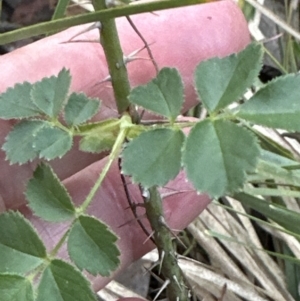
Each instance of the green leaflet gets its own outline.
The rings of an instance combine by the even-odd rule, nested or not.
[[[88,98],[85,94],[81,93],[80,94],[76,93],[72,93],[69,98],[68,102],[64,109],[65,113],[64,117],[66,122],[69,126],[75,126],[84,123],[95,115],[99,109],[100,105],[100,101],[97,99],[92,99]]]
[[[213,58],[202,62],[197,66],[195,74],[195,83],[198,94],[203,104],[210,113],[215,112],[238,100],[238,98],[242,96],[245,91],[253,82],[258,75],[261,67],[262,54],[262,47],[258,44],[252,43],[243,51],[224,58]]]
[[[70,150],[72,146],[73,140],[72,134],[49,124],[39,130],[34,138],[33,147],[36,152],[38,152],[40,158],[44,158],[47,160],[52,160],[56,158],[60,158],[66,154]]]
[[[160,186],[164,186],[167,182],[176,177],[180,170],[181,166],[181,150],[185,137],[181,130],[165,129],[161,128],[161,129],[150,130],[142,133],[128,144],[122,154],[122,170],[124,174],[132,176],[134,181],[142,184],[146,188],[156,185]]]
[[[33,148],[33,144],[37,135],[38,131],[48,124],[47,122],[38,120],[25,120],[15,125],[15,126],[6,138],[6,142],[3,144],[2,148],[6,153],[6,157],[12,164],[17,163],[23,164],[28,161],[32,161],[39,153]]]
[[[31,92],[31,96],[34,103],[39,109],[47,115],[51,117],[58,117],[58,115],[67,101],[68,94],[71,82],[70,72],[66,69],[62,69],[57,76],[53,76],[49,78],[45,78],[38,82],[33,85]]]
[[[263,125],[268,127],[279,128],[294,131],[300,130],[300,95],[300,74],[295,75],[288,75],[280,77],[272,81],[261,89],[250,99],[244,104],[239,107],[240,108],[236,115],[237,116],[257,124]]]
[[[8,88],[0,97],[0,118],[5,119],[9,119],[16,118],[14,119],[23,118],[34,117],[39,115],[42,113],[39,109],[32,101],[30,93],[33,85],[27,82],[25,82],[21,84],[17,84],[12,88]]]
[[[99,100],[89,98],[82,93],[73,93],[68,97],[71,78],[69,71],[62,69],[57,76],[45,78],[36,83],[32,84],[26,82],[22,84],[17,84],[14,88],[10,88],[0,96],[0,117],[7,119],[36,117],[41,119],[30,119],[19,122],[7,136],[6,141],[2,148],[6,153],[6,158],[12,163],[16,163],[23,164],[38,157],[50,160],[64,156],[66,152],[72,148],[74,131],[78,130],[78,127],[95,115],[98,111],[100,104]],[[97,125],[99,132],[93,131],[87,132],[86,128],[82,134],[79,129],[79,135],[85,136],[81,141],[81,149],[86,151],[95,152],[100,152],[104,150],[110,149],[114,142],[116,133],[119,129],[117,122],[110,123],[111,131],[108,131],[107,120],[104,127]],[[66,122],[70,129],[67,128],[60,123],[57,118],[62,112]]]
[[[163,116],[167,117],[171,122],[174,121],[179,114],[183,103],[183,84],[179,73],[177,69],[173,68],[162,68],[156,78],[149,82],[148,84],[134,88],[129,95],[129,99],[131,103],[141,106],[146,109]]]
[[[68,241],[68,250],[70,257],[75,263],[79,269],[83,270],[84,269],[94,275],[99,274],[103,276],[109,276],[111,272],[117,268],[120,262],[119,257],[120,253],[116,245],[117,237],[104,223],[90,216],[80,216],[71,229]]]
[[[208,193],[211,197],[218,197],[237,190],[241,188],[246,179],[246,172],[254,171],[259,153],[259,147],[255,138],[249,131],[231,122],[220,120],[212,121],[207,119],[196,124],[192,129],[186,141],[183,156],[183,163],[186,170],[188,179],[192,182],[195,188],[199,191]]]
[[[34,301],[34,297],[33,290],[32,286],[29,280],[19,275],[13,274],[0,274],[0,291],[1,301]]]
[[[84,301],[97,301],[96,295],[93,292],[87,279],[73,266],[61,260],[55,259],[49,265],[44,271],[41,277],[40,283],[38,287],[36,301]]]
[[[6,151],[6,156],[10,161],[12,163],[18,163],[22,164],[31,161],[37,157],[44,158],[48,160],[63,156],[66,152],[70,150],[72,146],[72,138],[71,134],[56,127],[55,127],[49,122],[41,120],[25,120],[18,123],[8,135],[2,149]]]
[[[46,250],[44,245],[32,225],[18,212],[9,211],[0,215],[0,227],[1,231],[0,240],[0,272],[2,273],[6,272],[25,273],[36,267],[41,263],[46,256]]]
[[[59,222],[63,221],[70,220],[75,217],[75,208],[69,195],[66,189],[60,181],[49,165],[44,164],[40,164],[35,171],[32,179],[28,182],[25,193],[27,199],[30,207],[36,215],[45,220],[53,222]]]

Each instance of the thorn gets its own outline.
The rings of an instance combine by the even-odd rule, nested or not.
[[[174,280],[177,284],[180,290],[182,291],[182,288],[176,276],[177,275],[173,275],[173,278]]]
[[[124,59],[124,64],[127,64],[134,61],[139,60],[143,60],[147,61],[151,60],[149,58],[141,57],[128,57],[130,56],[126,57],[124,55],[123,61]]]
[[[108,76],[104,78],[104,79],[99,82],[95,84],[94,84],[93,88],[97,86],[102,84],[103,83],[107,82],[111,82],[111,77],[109,74]]]
[[[151,240],[153,236],[155,232],[156,231],[152,231],[148,236],[144,242],[142,243],[145,244],[150,238]],[[145,214],[144,217],[146,216]]]
[[[143,198],[147,201],[149,201],[150,195],[149,190],[145,188],[143,188],[142,193]]]
[[[135,56],[143,50],[146,49],[146,45],[144,45],[144,46],[132,52],[127,56],[124,56],[123,58],[124,64],[130,63],[131,62],[135,60],[150,60],[152,59],[141,57],[137,57]],[[154,42],[153,42],[149,44],[147,45],[150,46],[154,44]]]
[[[98,43],[99,45],[99,41],[98,39],[96,40],[70,40],[63,42],[59,43],[61,44],[74,43]]]
[[[158,292],[153,300],[154,301],[156,301],[159,296],[164,289],[169,285],[170,281],[169,279],[166,279],[164,283]]]
[[[127,56],[123,56],[123,62],[125,65],[136,60],[149,60],[148,58],[138,57],[133,57],[147,47],[144,46],[140,48],[132,52]],[[94,87],[103,83],[107,82],[111,82],[111,76],[109,75],[102,80],[94,85]],[[120,63],[116,63],[116,67],[118,68],[122,67],[120,65]],[[78,42],[76,41],[68,41],[71,42]],[[97,41],[98,43],[100,42],[98,41]],[[150,44],[151,45],[154,43]],[[64,43],[66,43],[65,41]]]
[[[161,274],[162,264],[164,259],[165,253],[165,251],[163,250],[160,257],[160,262],[159,267],[158,274]]]
[[[106,82],[111,82],[111,76],[109,75],[107,76],[103,79],[103,80],[98,83],[99,84]]]
[[[159,219],[159,223],[160,223],[169,230],[172,235],[178,240],[185,249],[187,249],[187,247],[178,236],[167,224],[163,216],[160,216]]]
[[[150,273],[152,277],[152,274],[156,279],[157,280],[159,281],[157,282],[163,283],[162,279],[153,272],[151,271],[160,263],[157,261],[154,262],[153,261],[151,265],[148,269],[147,267],[143,266],[145,270],[145,273]]]
[[[73,39],[82,34],[97,28],[100,29],[101,29],[102,25],[101,27],[101,22],[100,21],[96,22],[90,26],[88,28],[84,29],[73,36],[67,41],[62,43],[74,42],[76,41],[72,41]],[[99,43],[99,39],[97,42]]]
[[[146,272],[150,273],[150,274],[154,279],[155,277],[155,280],[161,284],[165,283],[164,282],[163,279],[159,277],[156,273],[152,272],[152,269],[157,266],[159,262],[154,262],[156,263],[153,263],[149,269],[145,267],[144,267],[146,271]]]

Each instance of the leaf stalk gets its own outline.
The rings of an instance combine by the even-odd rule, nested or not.
[[[108,160],[93,187],[83,203],[78,209],[78,213],[82,213],[86,211],[87,207],[89,206],[93,199],[97,191],[101,185],[107,174],[112,164],[117,157],[118,157],[128,132],[131,124],[131,120],[129,116],[125,115],[121,118],[123,119],[121,123],[121,129],[119,134],[114,144],[110,154],[108,158]]]

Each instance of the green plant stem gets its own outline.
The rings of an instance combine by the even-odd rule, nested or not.
[[[59,0],[57,4],[54,12],[52,18],[52,20],[56,20],[64,17],[65,15],[66,10],[68,5],[70,1],[71,0]]]
[[[70,225],[68,229],[64,234],[59,241],[52,250],[49,255],[51,257],[55,257],[62,246],[68,237],[70,231],[74,222],[73,220],[72,225]]]
[[[146,212],[147,217],[154,233],[155,242],[159,253],[161,269],[163,275],[166,281],[170,281],[167,287],[167,292],[168,300],[173,301],[185,301],[189,300],[189,291],[185,283],[184,276],[177,262],[176,255],[172,241],[173,236],[164,219],[164,215],[161,197],[157,187],[153,187],[143,191],[143,195]]]
[[[62,19],[50,21],[42,23],[1,34],[0,37],[0,45],[10,43],[19,40],[35,36],[42,34],[60,31],[73,26],[83,24],[99,21],[103,22],[104,21],[113,18],[132,15],[147,12],[173,8],[205,3],[205,0],[163,0],[159,1],[130,5],[98,11],[81,15],[69,17]]]
[[[161,197],[156,187],[149,188],[149,199],[145,198],[146,213],[152,227],[155,232],[155,242],[158,248],[159,253],[161,257],[162,273],[169,283],[167,288],[168,296],[170,301],[188,301],[188,290],[185,284],[184,277],[177,263],[176,256],[172,242],[172,233],[164,222],[164,217]],[[100,40],[106,56],[115,96],[116,101],[119,113],[122,113],[129,108],[128,96],[130,92],[130,86],[126,67],[123,61],[123,53],[120,44],[115,22],[114,20],[101,20]],[[96,192],[102,183],[112,163],[119,154],[121,148],[129,129],[132,124],[131,120],[125,121],[125,123],[121,122],[121,129],[107,162],[94,186],[79,210],[85,211],[88,206],[91,202]],[[93,0],[94,10],[105,9],[105,0]],[[130,118],[126,113],[122,118]]]
[[[120,114],[127,110],[129,106],[128,96],[130,92],[130,86],[128,78],[127,69],[123,58],[123,54],[120,43],[116,26],[114,19],[101,21],[100,38],[101,44],[104,50],[108,66],[114,93],[115,99],[117,105],[118,111]],[[93,3],[95,10],[101,10],[106,9],[105,0],[93,0]]]
[[[51,258],[54,258],[57,254],[60,249],[61,248],[68,237],[68,236],[74,222],[74,220],[71,225],[70,225],[68,229],[63,235],[55,246],[51,251],[48,256],[44,261],[42,264],[41,264],[36,268],[28,275],[27,276],[28,279],[33,280],[37,275],[42,273],[46,268],[48,264],[47,263],[51,262]]]
[[[285,68],[275,57],[265,46],[263,46],[264,50],[273,62],[284,74],[288,74],[288,70],[286,69]]]
[[[97,191],[101,185],[107,174],[112,164],[117,157],[118,157],[130,127],[132,125],[130,117],[127,115],[122,116],[123,120],[121,123],[121,130],[116,140],[106,163],[99,177],[88,195],[83,203],[79,208],[77,211],[80,214],[86,211],[86,210],[92,201]]]

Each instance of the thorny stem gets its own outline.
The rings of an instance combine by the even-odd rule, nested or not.
[[[146,214],[154,232],[154,237],[160,256],[163,275],[169,283],[167,288],[168,296],[170,301],[185,301],[189,300],[189,292],[186,286],[183,274],[177,263],[175,251],[172,242],[172,234],[164,221],[164,215],[161,197],[156,187],[149,188],[149,196],[144,197],[144,201],[146,209]],[[123,55],[114,19],[109,20],[102,20],[101,23],[100,39],[107,61],[111,78],[118,110],[120,114],[128,110],[129,106],[128,96],[130,92],[130,86],[126,67],[123,61]],[[106,9],[105,0],[93,0],[95,10]],[[131,115],[134,121],[134,116]]]
[[[154,232],[154,236],[160,259],[161,263],[161,271],[166,280],[170,280],[167,289],[168,300],[173,301],[185,301],[189,300],[189,292],[188,288],[185,284],[184,276],[177,262],[176,255],[172,242],[173,236],[164,219],[164,215],[161,197],[157,187],[152,187],[147,190],[143,190],[142,193],[146,210],[147,217]]]
[[[120,114],[127,110],[129,106],[128,96],[130,92],[130,86],[128,78],[127,69],[123,58],[123,54],[114,19],[110,19],[101,21],[100,38],[100,42],[104,50],[105,56],[107,61],[110,77],[111,75],[111,81],[118,110]],[[105,0],[93,0],[93,4],[95,11],[100,10],[106,9]]]

